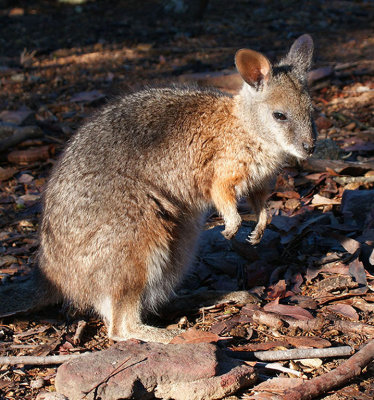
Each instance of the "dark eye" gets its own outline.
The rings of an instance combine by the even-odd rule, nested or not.
[[[273,116],[276,120],[282,121],[286,121],[287,120],[287,116],[284,114],[280,112],[275,112],[274,111]]]

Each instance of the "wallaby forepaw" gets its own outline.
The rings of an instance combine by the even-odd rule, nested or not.
[[[261,240],[263,236],[264,232],[264,230],[258,230],[256,229],[248,236],[247,241],[252,245],[257,245]]]
[[[222,235],[228,240],[231,240],[236,234],[239,228],[239,227],[240,226],[232,228],[226,227],[224,231],[222,231]]]

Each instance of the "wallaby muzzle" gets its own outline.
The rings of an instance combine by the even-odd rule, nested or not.
[[[302,144],[304,149],[307,153],[308,155],[312,155],[315,149],[316,142],[318,134],[318,132],[315,124],[313,120],[312,123],[312,144],[307,143],[305,142]]]

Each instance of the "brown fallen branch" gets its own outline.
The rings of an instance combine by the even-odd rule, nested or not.
[[[35,126],[27,126],[23,127],[12,127],[12,133],[9,133],[9,136],[2,140],[0,140],[0,152],[3,152],[9,148],[29,139],[41,137],[42,136],[42,132],[39,127]]]
[[[321,395],[333,389],[346,383],[353,378],[360,375],[362,371],[370,362],[374,360],[374,340],[371,340],[358,352],[351,357],[337,368],[328,373],[304,382],[300,385],[286,391],[282,398],[285,400],[308,400]]]
[[[90,354],[92,354],[89,352],[78,354],[61,355],[43,356],[0,356],[0,365],[15,365],[19,364],[30,365],[46,365],[61,364],[72,359]]]
[[[266,351],[258,351],[253,353],[255,357],[262,361],[273,361],[303,359],[317,358],[338,357],[350,355],[352,354],[353,350],[350,346],[342,346],[338,347],[325,348],[309,349],[290,349],[286,350]]]
[[[349,169],[354,169],[356,174],[358,173],[362,174],[370,170],[374,170],[374,162],[351,162],[339,160],[316,159],[310,158],[311,159],[304,160],[301,164],[303,169],[307,171],[314,172],[324,172],[328,169],[334,170],[336,173],[340,173],[344,170]]]

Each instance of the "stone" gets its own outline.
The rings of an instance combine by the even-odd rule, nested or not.
[[[182,400],[198,400],[219,399],[233,394],[240,389],[254,385],[256,377],[253,368],[243,363],[239,360],[229,358],[224,351],[213,344],[208,343],[186,344],[173,344],[147,343],[133,339],[117,343],[109,349],[73,359],[58,368],[55,384],[58,393],[62,394],[70,400],[80,399],[84,397],[88,400],[98,398],[103,400],[130,399],[150,399],[154,398]]]

